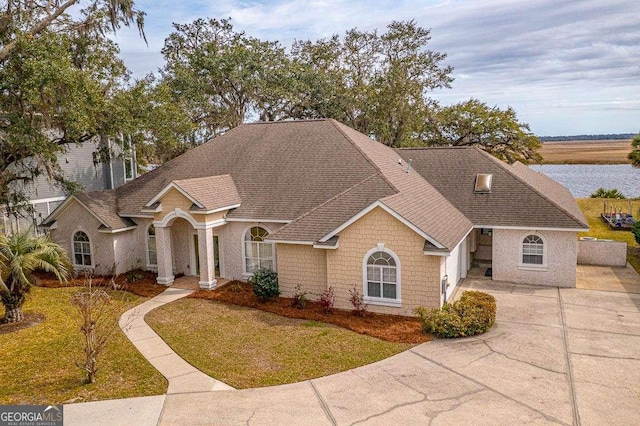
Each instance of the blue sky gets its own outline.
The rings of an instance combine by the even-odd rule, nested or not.
[[[197,18],[231,18],[235,30],[244,30],[247,34],[289,46],[294,39],[314,40],[340,34],[354,27],[365,30],[382,29],[391,21],[415,19],[420,26],[432,29],[430,49],[447,53],[446,63],[454,67],[453,89],[434,92],[433,96],[445,105],[475,97],[491,105],[515,107],[520,120],[530,124],[532,131],[539,135],[614,133],[638,133],[640,129],[640,1],[635,0],[427,0],[402,1],[330,0],[230,0],[194,1],[137,0],[136,5],[147,13],[145,29],[149,43],[148,47],[133,29],[120,31],[116,37],[126,64],[137,78],[163,67],[163,59],[160,53],[164,40],[172,30],[171,22],[188,23]]]

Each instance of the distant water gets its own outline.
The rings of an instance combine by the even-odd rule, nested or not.
[[[628,164],[616,165],[579,165],[535,165],[529,166],[535,170],[541,172],[559,182],[568,188],[574,197],[579,198],[588,198],[590,194],[599,188],[612,189],[617,189],[628,198],[640,197],[640,168],[635,168]]]

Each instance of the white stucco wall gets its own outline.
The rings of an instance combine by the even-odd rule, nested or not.
[[[583,240],[578,242],[578,264],[610,266],[625,266],[627,262],[627,242],[605,241],[593,241]]]
[[[578,243],[577,232],[559,231],[513,230],[493,229],[493,248],[492,259],[493,280],[504,281],[527,284],[567,287],[576,287],[576,272]],[[522,241],[529,234],[536,234],[543,238],[545,245],[545,255],[546,267],[537,269],[527,266],[519,266],[522,254]]]

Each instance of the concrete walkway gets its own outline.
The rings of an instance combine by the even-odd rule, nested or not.
[[[234,389],[229,386],[204,374],[181,358],[165,343],[163,339],[150,328],[144,320],[144,316],[150,311],[163,305],[182,298],[192,293],[194,291],[178,288],[169,288],[161,294],[139,305],[124,313],[120,319],[120,326],[126,335],[141,353],[162,375],[166,377],[169,383],[167,394],[175,394],[197,392],[203,392]]]
[[[640,295],[589,290],[531,287],[484,280],[465,280],[462,289],[480,289],[494,295],[498,303],[497,323],[489,332],[474,338],[432,341],[376,363],[334,375],[284,386],[219,392],[172,393],[165,396],[90,403],[65,406],[65,423],[98,425],[141,424],[180,425],[203,424],[305,425],[398,424],[460,424],[489,425],[510,424],[619,425],[640,424]]]
[[[636,293],[640,294],[640,276],[628,262],[627,265],[622,267],[583,265],[577,265],[577,278],[576,287],[582,289],[599,290],[604,291],[630,293]]]

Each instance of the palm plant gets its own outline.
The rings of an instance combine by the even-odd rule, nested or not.
[[[53,273],[61,282],[66,282],[72,268],[70,262],[64,249],[46,237],[33,235],[30,230],[22,231],[8,236],[0,234],[0,297],[5,309],[5,315],[4,322],[11,323],[19,322],[23,320],[22,306],[34,280],[33,272],[37,270]]]
[[[621,199],[626,199],[626,197],[617,189],[611,189],[599,188],[589,196],[591,197],[589,198],[600,198]]]

